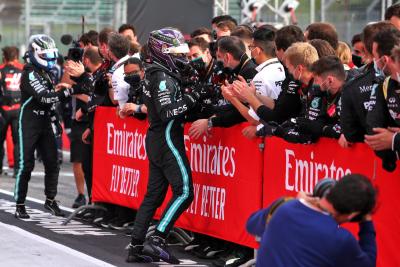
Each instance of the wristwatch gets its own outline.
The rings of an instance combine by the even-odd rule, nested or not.
[[[142,105],[140,104],[139,106],[138,104],[135,110],[135,113],[141,113],[141,109]]]
[[[213,127],[212,118],[208,118],[208,125],[207,123],[208,129],[211,129]]]

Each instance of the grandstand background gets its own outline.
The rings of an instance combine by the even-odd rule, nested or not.
[[[137,27],[140,41],[145,40],[149,29],[157,25],[178,27],[187,33],[199,26],[210,26],[210,20],[213,16],[228,13],[234,17],[240,22],[243,17],[244,8],[248,2],[258,2],[264,5],[256,15],[259,20],[270,23],[284,24],[282,18],[270,10],[267,5],[279,8],[286,1],[280,0],[152,0],[0,0],[0,33],[2,37],[0,47],[8,45],[17,45],[23,53],[29,35],[36,33],[43,33],[50,34],[58,44],[61,52],[65,52],[68,47],[60,44],[60,36],[68,32],[76,38],[81,34],[82,29],[81,25],[82,15],[85,15],[85,30],[93,29],[98,30],[108,25],[116,28],[123,23],[128,22],[132,23]],[[385,8],[397,1],[389,0],[299,0],[299,5],[295,13],[298,21],[298,25],[304,29],[310,23],[316,21],[327,21],[332,23],[336,26],[342,40],[349,42],[354,34],[359,32],[369,22],[382,20]],[[150,26],[149,21],[154,22]]]

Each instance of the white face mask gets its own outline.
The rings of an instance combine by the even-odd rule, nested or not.
[[[328,85],[329,81],[330,80],[326,79],[320,84],[320,88],[324,90],[325,91],[329,92],[330,88]],[[326,84],[326,88],[325,86]]]
[[[374,69],[377,76],[382,76],[382,77],[386,76],[384,72],[384,70],[386,67],[386,62],[385,65],[381,68],[379,68],[377,64],[377,62],[381,61],[382,59],[382,57],[377,60],[374,59],[373,61],[374,63]]]
[[[396,72],[396,76],[397,82],[399,82],[400,84],[400,73],[398,72]]]

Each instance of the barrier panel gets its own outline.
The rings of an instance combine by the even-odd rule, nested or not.
[[[298,191],[312,192],[314,186],[319,179],[329,177],[337,179],[348,173],[359,173],[371,178],[378,191],[378,207],[374,215],[374,219],[377,235],[378,257],[378,266],[383,267],[400,266],[400,257],[396,250],[400,240],[400,205],[398,198],[400,191],[400,172],[399,168],[393,173],[388,173],[381,168],[381,162],[365,144],[356,144],[347,150],[339,147],[336,140],[323,138],[316,144],[308,145],[291,144],[281,139],[273,137],[265,140],[263,200],[263,207],[267,206],[274,200],[283,195],[295,196]],[[344,226],[357,236],[357,224],[348,224]]]
[[[259,150],[259,141],[250,141],[242,136],[241,131],[247,124],[241,124],[228,129],[213,129],[212,137],[203,137],[197,140],[192,140],[185,134],[185,144],[193,175],[194,189],[194,201],[179,219],[176,225],[183,228],[251,247],[257,247],[253,237],[246,233],[245,224],[250,214],[283,195],[296,195],[298,191],[312,192],[314,186],[318,180],[328,176],[337,179],[348,173],[360,173],[370,177],[378,189],[378,206],[374,219],[377,232],[378,254],[378,267],[400,266],[400,256],[395,251],[400,240],[400,205],[398,199],[400,188],[400,167],[393,173],[388,173],[381,168],[381,162],[365,144],[356,144],[347,150],[339,147],[336,140],[322,138],[317,144],[307,145],[292,144],[275,137],[265,139],[264,153]],[[135,209],[139,207],[146,191],[148,166],[145,144],[147,121],[140,121],[131,118],[121,119],[117,117],[114,108],[100,107],[96,109],[94,139],[93,188],[93,201],[113,203]],[[349,224],[345,226],[357,236],[357,224]],[[156,213],[156,218],[160,216],[166,201]]]
[[[247,234],[245,227],[247,219],[252,212],[261,208],[262,194],[263,153],[259,150],[258,141],[251,141],[243,137],[241,131],[247,124],[243,124],[227,129],[214,129],[211,137],[204,136],[197,140],[193,140],[185,134],[185,145],[192,171],[194,187],[194,200],[191,205],[180,218],[176,225],[185,229],[209,235],[254,248],[256,244],[253,237]],[[140,121],[131,118],[121,119],[116,116],[115,109],[101,107],[96,109],[94,129],[93,198],[94,202],[107,202],[138,209],[146,191],[148,168],[147,156],[145,150],[145,139],[147,127],[147,121]],[[165,202],[157,212],[156,217],[161,216],[161,211],[167,202]],[[186,133],[189,125],[185,129]],[[171,193],[169,192],[168,201]]]

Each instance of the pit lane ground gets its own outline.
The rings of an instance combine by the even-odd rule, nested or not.
[[[126,263],[127,250],[125,248],[131,239],[123,232],[98,227],[79,220],[74,220],[65,226],[61,225],[65,218],[52,216],[43,208],[44,196],[43,165],[37,162],[29,184],[28,197],[26,206],[31,218],[23,221],[14,217],[15,205],[13,198],[13,191],[15,180],[7,169],[0,177],[0,252],[1,266],[9,267],[30,266],[39,267],[43,266],[70,267],[113,266],[174,266],[162,262],[149,264]],[[70,208],[76,196],[75,184],[71,164],[67,161],[70,157],[66,156],[60,172],[57,200],[60,200],[62,209],[69,215],[74,210]],[[211,266],[210,261],[202,260],[184,251],[181,246],[173,246],[172,250],[181,261],[180,266]]]

